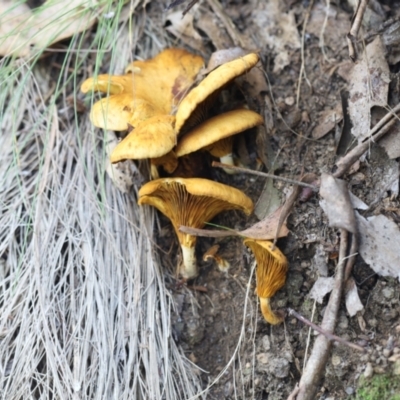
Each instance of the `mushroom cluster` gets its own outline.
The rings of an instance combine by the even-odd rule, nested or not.
[[[180,242],[183,261],[177,271],[182,278],[191,279],[198,275],[195,251],[196,236],[179,232],[180,225],[201,228],[221,211],[237,209],[250,216],[254,207],[252,200],[238,189],[207,179],[199,177],[182,167],[187,159],[202,151],[206,151],[226,164],[233,164],[232,151],[233,136],[262,124],[263,120],[261,115],[242,106],[219,114],[213,108],[221,92],[237,78],[253,68],[259,60],[258,54],[251,53],[217,67],[199,82],[195,81],[204,65],[203,59],[182,49],[171,48],[165,50],[150,60],[133,62],[126,69],[125,74],[119,76],[103,75],[88,79],[81,86],[82,92],[94,91],[107,95],[93,105],[90,115],[92,123],[97,127],[113,131],[128,132],[115,148],[109,158],[112,163],[128,160],[150,159],[152,180],[140,188],[138,196],[138,205],[151,204],[170,219]],[[269,307],[269,300],[284,283],[281,276],[275,291],[264,291],[262,282],[269,274],[261,275],[262,268],[258,260],[257,292],[262,302],[263,315],[271,323],[278,322]],[[159,176],[158,166],[163,166],[163,179]],[[244,241],[254,251],[252,242]],[[282,266],[280,274],[286,274],[286,269]]]

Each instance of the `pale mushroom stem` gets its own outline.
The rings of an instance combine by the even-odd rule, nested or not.
[[[272,310],[270,304],[270,298],[261,298],[260,296],[260,305],[261,311],[263,315],[267,322],[273,325],[276,325],[282,322],[282,318],[277,316]]]
[[[232,153],[230,153],[220,157],[220,161],[221,163],[234,166],[233,156]],[[223,168],[223,169],[226,173],[231,175],[236,173],[235,172],[235,171],[231,169]]]
[[[181,245],[183,260],[183,262],[180,268],[179,272],[183,279],[190,279],[195,278],[198,274],[195,252],[195,247],[190,247],[183,245]]]

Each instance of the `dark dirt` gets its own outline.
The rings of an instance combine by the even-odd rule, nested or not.
[[[305,355],[309,354],[308,341],[311,330],[292,317],[287,317],[284,324],[270,327],[259,312],[255,290],[255,277],[252,273],[253,256],[239,238],[199,238],[197,244],[200,273],[198,278],[184,286],[178,286],[172,276],[179,259],[179,251],[167,220],[162,217],[159,243],[164,250],[176,256],[165,262],[165,266],[171,273],[168,283],[176,302],[176,308],[173,318],[173,333],[177,342],[183,347],[189,359],[201,368],[204,387],[214,382],[207,395],[211,399],[233,398],[254,399],[286,399],[301,376]],[[340,69],[349,62],[345,36],[351,16],[350,5],[330,5],[337,15],[337,28],[328,25],[325,50],[329,63],[323,55],[318,37],[313,33],[321,30],[323,21],[316,12],[311,14],[312,27],[306,32],[304,63],[308,83],[303,78],[299,107],[295,105],[298,78],[301,67],[301,49],[289,50],[290,63],[279,72],[274,72],[274,54],[257,40],[263,34],[250,22],[251,11],[261,6],[255,2],[223,1],[224,8],[245,39],[254,39],[254,48],[258,48],[269,80],[271,93],[263,93],[273,100],[273,126],[269,139],[279,167],[275,174],[297,179],[302,172],[312,172],[319,176],[323,172],[331,172],[337,157],[337,134],[342,128],[341,121],[322,138],[314,139],[311,134],[320,121],[322,110],[341,108],[341,94],[348,87]],[[397,280],[376,275],[359,256],[352,271],[364,309],[354,317],[349,317],[343,301],[335,334],[366,347],[369,353],[361,354],[347,347],[335,344],[317,397],[323,399],[342,399],[354,396],[360,375],[388,373],[399,374],[400,352],[400,302]],[[313,318],[314,301],[307,296],[318,275],[316,251],[318,247],[327,263],[329,276],[334,276],[339,240],[339,232],[328,227],[328,220],[319,206],[319,198],[315,195],[305,202],[297,202],[288,220],[290,235],[277,243],[290,262],[286,284],[273,299],[273,309],[292,308],[317,323],[321,321],[328,295],[322,305],[316,304]],[[375,145],[373,151],[380,154],[377,158],[372,154],[362,162],[357,172],[345,176],[355,194],[368,204],[376,202],[371,213],[382,213],[399,223],[399,199],[391,199],[389,191],[377,192],[374,188],[379,177],[378,171],[390,162],[382,149]],[[265,179],[248,175],[227,176],[221,171],[213,171],[214,179],[242,189],[256,202],[265,184]],[[241,230],[257,221],[254,217],[247,219],[237,212],[227,212],[215,219],[213,223]],[[215,264],[201,261],[203,253],[216,242],[220,245],[219,255],[230,262],[231,268],[226,272],[219,271]],[[308,12],[308,2],[286,2],[282,10],[294,13],[300,37],[304,19]],[[257,150],[254,141],[248,140],[246,148],[253,168],[256,162]],[[194,28],[210,11],[205,4],[195,12]],[[215,50],[212,36],[200,30],[209,51]],[[290,185],[274,182],[282,198]],[[395,12],[386,6],[386,17],[395,16]],[[221,37],[230,40],[220,23]],[[311,331],[310,348],[316,335]],[[392,71],[396,73],[398,65],[391,65]],[[236,388],[245,387],[244,393]],[[322,7],[319,1],[315,7]]]

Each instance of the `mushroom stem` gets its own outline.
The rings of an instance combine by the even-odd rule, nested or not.
[[[221,163],[229,165],[234,166],[233,156],[232,153],[230,153],[220,157],[220,161]],[[231,175],[236,173],[237,172],[232,169],[223,168],[223,169],[226,173]]]
[[[190,279],[195,278],[198,274],[195,252],[195,247],[189,247],[185,245],[181,245],[183,260],[183,262],[179,269],[179,274],[185,279]]]
[[[283,319],[275,314],[272,310],[270,304],[270,298],[264,298],[260,297],[259,299],[260,301],[260,305],[261,311],[266,321],[273,325],[277,325],[283,321]]]

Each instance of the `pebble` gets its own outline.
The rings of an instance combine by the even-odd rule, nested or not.
[[[269,359],[268,354],[266,353],[261,353],[257,355],[257,359],[259,363],[263,364],[267,364]]]
[[[375,318],[371,318],[373,319],[368,320],[368,325],[369,325],[374,328],[378,326],[378,322]]]
[[[366,366],[365,371],[364,369],[363,375],[365,378],[369,378],[373,376],[374,370],[371,363],[367,363]]]
[[[355,394],[354,393],[355,391],[353,387],[347,387],[345,390],[345,392],[349,395]]]
[[[385,348],[383,351],[383,356],[386,358],[390,357],[392,352],[390,349]]]
[[[399,359],[395,361],[393,368],[393,374],[396,375],[400,375],[400,359]]]
[[[374,369],[374,373],[379,374],[383,374],[387,371],[384,370],[386,369],[380,366],[376,366]]]
[[[262,343],[264,350],[269,351],[271,347],[270,340],[268,335],[264,335],[262,338]]]
[[[331,361],[333,366],[337,366],[340,365],[341,361],[341,359],[338,355],[334,355],[333,354],[332,359]]]
[[[382,291],[382,293],[385,298],[389,300],[393,298],[395,294],[394,288],[390,287],[385,287]]]

